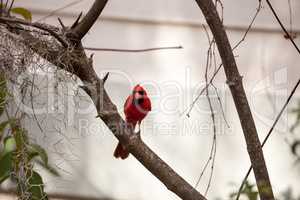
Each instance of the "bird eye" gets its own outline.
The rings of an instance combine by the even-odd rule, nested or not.
[[[137,92],[141,95],[144,95],[144,91],[139,91]]]

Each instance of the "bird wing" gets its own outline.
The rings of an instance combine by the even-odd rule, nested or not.
[[[150,111],[151,111],[152,107],[151,106],[151,102],[149,98],[147,98],[149,97],[145,98],[145,110]]]
[[[124,104],[124,111],[126,115],[126,110],[128,109],[132,102],[132,95],[129,95],[126,100]]]

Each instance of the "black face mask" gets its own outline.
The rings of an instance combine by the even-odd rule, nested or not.
[[[141,105],[144,101],[144,99],[142,98],[138,98],[140,99],[134,99],[134,102],[132,102],[136,105]]]

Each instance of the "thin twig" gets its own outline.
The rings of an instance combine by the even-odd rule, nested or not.
[[[248,33],[252,27],[252,26],[260,11],[262,7],[262,4],[260,0],[259,3],[259,4],[256,10],[256,12],[249,25],[244,34],[242,38],[232,49],[233,52],[245,39]]]
[[[292,35],[293,32],[293,30],[292,23],[293,25],[292,20],[292,13],[291,0],[288,0],[289,14],[290,28],[290,32]]]
[[[123,52],[136,53],[143,52],[154,51],[161,50],[178,49],[183,49],[183,47],[181,46],[171,46],[169,47],[157,47],[141,49],[119,49],[103,48],[98,48],[88,47],[84,47],[85,50],[98,51],[104,51],[119,52]]]
[[[7,14],[8,16],[10,12],[14,3],[14,0],[12,0],[12,1],[9,8],[7,12]]]
[[[221,8],[221,16],[220,16],[222,24],[223,24],[224,14],[224,8],[223,4],[221,0],[216,0],[215,3],[216,10],[218,5],[219,4]]]
[[[30,93],[30,99],[31,97],[30,101],[33,114],[33,116],[36,122],[38,127],[43,134],[44,132],[44,137],[45,135],[45,134],[41,125],[36,115],[33,102],[34,97],[33,96],[35,80],[36,72],[33,73],[33,74]]]
[[[210,85],[213,86],[214,89],[217,96],[218,101],[219,103],[223,118],[228,128],[230,127],[226,119],[225,113],[223,108],[220,96],[218,92],[218,90],[216,86],[215,86],[213,82],[210,82]],[[216,72],[217,68],[216,53],[215,54],[216,47],[216,43],[213,43],[213,52],[212,50],[213,58],[214,69]],[[216,0],[216,5],[218,1],[221,5],[222,10],[223,12],[223,6],[221,1],[220,0]],[[220,18],[223,19],[223,18],[224,17]]]
[[[76,27],[78,25],[79,21],[80,20],[83,13],[81,11],[80,13],[74,22],[71,26],[70,29],[72,29]]]
[[[1,0],[0,4],[1,2],[0,7],[1,5],[0,11],[0,15],[2,18],[3,9],[4,11],[3,4],[3,0]]]
[[[207,84],[200,92],[190,105],[190,108],[189,106],[188,111],[186,115],[189,117],[190,117],[190,113],[192,110],[194,106],[198,100],[204,92],[208,86]],[[223,64],[220,64],[216,71],[214,73],[209,82],[209,84],[213,82],[214,79],[220,70],[222,68]]]
[[[104,84],[108,78],[109,74],[109,72],[107,72],[103,78],[102,80]]]
[[[82,39],[90,29],[95,23],[98,17],[99,17],[103,10],[108,0],[95,0],[92,6],[84,17],[77,26],[73,29],[72,28],[72,33],[73,35],[78,41]]]
[[[211,105],[211,102],[209,97],[208,90],[209,85],[207,79],[207,75],[208,67],[210,62],[209,55],[211,51],[211,47],[212,41],[211,43],[210,38],[208,34],[207,39],[208,39],[210,44],[208,49],[207,52],[206,63],[205,74],[206,86],[208,87],[205,87],[206,95],[207,98],[210,105]],[[206,170],[209,164],[212,159],[213,154],[214,140],[213,141],[212,146],[210,152],[209,157],[206,162],[203,169],[202,170],[197,181],[195,185],[195,188],[197,188],[200,181]],[[213,112],[211,112],[212,117],[213,116]],[[210,108],[212,108],[211,106]],[[214,117],[213,118],[214,120]]]
[[[297,33],[293,31],[293,24],[292,9],[291,0],[288,0],[289,14],[290,30],[289,29],[291,37],[294,39],[297,37]],[[283,36],[287,39],[288,39],[288,36],[286,35]]]
[[[217,146],[217,142],[216,133],[214,133],[213,138],[213,145],[212,147],[213,151],[212,155],[211,170],[209,177],[209,178],[206,190],[204,194],[206,196],[208,192],[211,185],[213,175],[215,163],[216,155]]]
[[[299,54],[300,54],[300,50],[296,43],[295,43],[293,39],[286,29],[282,22],[280,20],[272,5],[269,0],[266,0],[266,1],[274,16],[282,29],[287,37],[291,42]]]
[[[27,85],[28,87],[28,82],[24,81],[24,83],[23,81],[20,87],[21,91],[20,91],[22,96],[21,100],[17,106],[16,105],[16,110],[14,116],[14,118],[17,118],[17,116],[21,107],[22,103],[24,106],[25,97],[28,89]]]
[[[212,158],[210,176],[209,174],[209,179],[204,195],[206,196],[209,190],[211,183],[214,170],[214,166],[216,154],[216,128],[214,111],[212,105],[211,100],[209,96],[209,89],[207,86],[206,91],[206,95],[209,105],[211,116],[211,117],[213,124],[213,141],[211,149],[211,153],[210,158]],[[208,68],[211,67],[212,63],[212,50],[213,49],[209,48],[208,57],[209,63],[206,68],[205,77],[206,84],[210,84],[208,82]],[[213,39],[212,44],[214,44],[214,40]]]
[[[62,21],[58,16],[58,20],[63,30],[66,30],[66,26],[65,26]]]
[[[254,169],[256,180],[258,187],[259,194],[261,199],[274,199],[274,196],[269,176],[264,157],[262,150],[260,146],[260,142],[255,124],[244,88],[242,82],[242,77],[239,72],[230,44],[229,40],[223,25],[214,4],[211,0],[195,0],[201,10],[210,28],[216,42],[221,59],[224,66],[224,69],[227,80],[227,83],[231,92],[243,131],[244,136],[247,146],[247,151]],[[266,187],[268,190],[266,193]]]
[[[283,112],[289,103],[296,90],[300,83],[300,78],[294,87],[286,101],[276,118],[267,135],[264,139],[262,144],[261,147],[263,147],[267,141],[271,134],[274,129],[274,128],[279,120]],[[238,200],[242,191],[244,185],[247,180],[247,179],[249,175],[252,170],[252,165],[251,165],[246,174],[244,178],[237,194],[236,200]]]
[[[198,100],[200,97],[202,95],[209,85],[214,79],[217,73],[218,73],[222,66],[222,63],[217,70],[215,72],[210,80],[208,86],[206,83],[206,85],[200,92],[190,105],[188,109],[187,107],[183,112],[184,113],[188,110],[187,114],[185,115],[188,117],[190,117],[190,113]],[[212,47],[212,46],[214,42],[214,40],[211,40],[210,37],[209,33],[205,25],[203,23],[202,26],[205,32],[207,39],[207,40],[209,44],[208,53]]]
[[[224,121],[225,122],[227,127],[229,128],[230,126],[226,119],[225,112],[223,108],[221,100],[217,87],[212,83],[209,84],[212,85],[214,89],[217,96],[217,99],[219,103],[221,111]]]
[[[211,148],[209,157],[206,162],[199,176],[195,185],[195,188],[197,188],[204,174],[204,173],[206,170],[212,158],[213,150],[213,148]],[[213,144],[212,145],[213,147]]]
[[[5,4],[4,10],[6,10],[8,5],[9,0],[7,0]]]
[[[216,131],[215,118],[214,111],[212,105],[211,100],[209,96],[209,88],[208,88],[210,84],[208,81],[208,69],[211,68],[212,62],[213,53],[214,49],[214,40],[210,41],[210,39],[209,35],[207,35],[207,39],[208,39],[210,44],[208,49],[207,52],[206,68],[205,72],[205,76],[206,86],[208,87],[205,87],[206,95],[208,101],[211,114],[211,118],[213,123],[213,139],[211,148],[208,160],[206,162],[203,169],[202,170],[196,183],[195,188],[198,186],[202,177],[210,163],[211,163],[211,171],[210,171],[208,183],[204,195],[206,196],[209,190],[211,183],[214,170],[214,166],[216,153]]]
[[[3,17],[0,17],[0,24],[1,22],[8,23],[13,23],[20,24],[37,28],[47,32],[50,34],[60,42],[64,47],[68,47],[68,43],[54,31],[39,23],[33,23],[29,22],[19,19],[15,19]]]
[[[70,7],[75,5],[83,1],[81,0],[76,0],[78,1],[74,1],[61,7],[56,9],[52,11],[47,15],[37,20],[36,22],[39,22],[48,18],[52,16],[58,12]]]

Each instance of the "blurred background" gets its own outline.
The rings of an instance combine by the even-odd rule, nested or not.
[[[145,87],[152,101],[153,110],[142,123],[142,138],[152,149],[189,183],[195,186],[209,157],[213,141],[213,125],[206,95],[200,97],[190,112],[191,104],[205,85],[205,74],[207,50],[209,46],[204,28],[205,20],[195,1],[171,0],[110,0],[99,19],[82,41],[85,47],[128,49],[138,49],[181,45],[184,49],[177,49],[138,53],[87,51],[88,54],[94,53],[94,66],[99,76],[111,72],[105,88],[123,116],[123,105],[133,86],[139,83]],[[46,149],[49,154],[50,160],[62,177],[54,177],[41,169],[48,194],[60,194],[85,197],[88,199],[104,197],[127,200],[179,199],[173,194],[132,156],[125,160],[116,159],[112,156],[117,140],[99,119],[95,119],[96,111],[91,103],[82,91],[75,89],[72,81],[60,83],[56,87],[52,76],[41,73],[38,84],[46,89],[44,96],[40,96],[42,104],[37,105],[38,115],[43,132],[33,120],[26,124],[33,132],[32,138]],[[246,38],[234,52],[239,70],[244,79],[244,84],[260,138],[264,138],[284,103],[293,86],[299,78],[299,55],[283,34],[269,9],[263,0],[263,6]],[[204,194],[209,184],[207,199],[229,199],[229,194],[237,190],[250,164],[243,135],[235,107],[222,68],[214,81],[220,98],[219,102],[215,89],[209,88],[216,120],[217,137],[216,142],[216,152],[211,182],[212,159],[196,188]],[[272,136],[264,148],[265,157],[274,192],[279,197],[282,192],[292,189],[295,195],[299,195],[300,174],[289,144],[296,136],[289,131],[296,118],[288,111],[297,106],[298,92],[278,123]],[[71,25],[82,10],[85,14],[92,4],[93,0],[42,0],[15,1],[15,6],[25,7],[33,13],[33,21],[43,22],[59,26],[57,18],[60,17],[66,25]],[[257,10],[258,1],[240,0],[223,0],[224,23],[232,46],[241,40]],[[300,0],[272,0],[273,5],[284,24],[296,34],[295,42],[300,45],[300,11]],[[253,173],[249,182],[254,183]],[[214,69],[210,69],[208,74],[212,75]],[[215,62],[220,63],[219,57]]]

